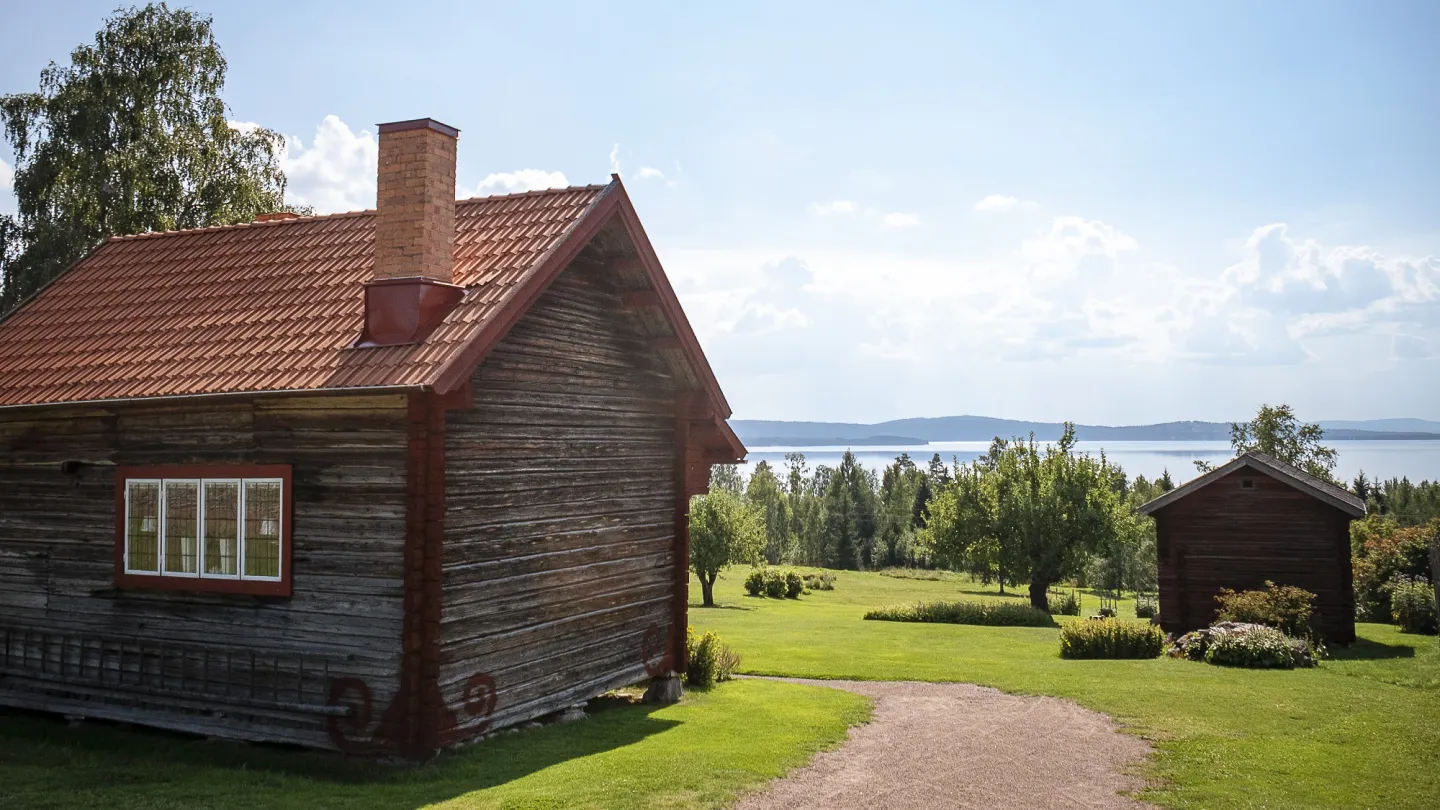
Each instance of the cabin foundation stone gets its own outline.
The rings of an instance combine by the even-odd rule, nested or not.
[[[645,704],[668,705],[678,702],[683,696],[683,689],[679,675],[673,671],[664,675],[653,678],[642,699]]]

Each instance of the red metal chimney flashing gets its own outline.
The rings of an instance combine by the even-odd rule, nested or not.
[[[365,285],[365,323],[356,347],[387,346],[422,342],[438,327],[464,296],[466,288],[422,277],[373,280]]]

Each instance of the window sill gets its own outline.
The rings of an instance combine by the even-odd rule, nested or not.
[[[117,573],[115,579],[116,589],[133,590],[148,590],[199,593],[210,593],[289,597],[293,594],[289,579],[274,581],[230,579],[209,579],[187,576],[168,576],[124,573]]]

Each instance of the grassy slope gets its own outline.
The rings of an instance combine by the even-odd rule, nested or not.
[[[629,704],[599,711],[581,723],[527,730],[466,748],[419,769],[388,769],[335,756],[230,744],[208,744],[164,734],[108,728],[70,729],[52,720],[24,715],[0,715],[0,808],[411,808],[430,806],[449,808],[680,808],[725,806],[737,795],[804,763],[814,751],[841,743],[849,725],[868,719],[870,706],[864,698],[834,690],[746,680],[689,696],[679,705],[658,709]]]
[[[1361,642],[1317,670],[1280,672],[1235,670],[1182,661],[1065,661],[1058,657],[1058,630],[891,623],[859,620],[867,607],[919,600],[997,598],[969,581],[919,581],[840,571],[835,592],[817,592],[794,602],[744,597],[742,571],[733,571],[716,585],[720,609],[692,609],[691,622],[699,629],[715,629],[744,655],[743,672],[825,678],[898,679],[974,682],[1013,692],[1062,696],[1108,714],[1154,741],[1161,752],[1147,772],[1156,786],[1145,798],[1174,807],[1440,807],[1440,648],[1435,637],[1407,636],[1382,625],[1360,625]],[[1133,614],[1133,603],[1121,603],[1121,615]],[[1085,613],[1093,612],[1099,602],[1086,598]]]

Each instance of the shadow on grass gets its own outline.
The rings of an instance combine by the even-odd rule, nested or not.
[[[689,607],[699,610],[733,610],[750,611],[756,608],[732,604],[717,604],[708,606],[702,605],[692,605]]]
[[[109,808],[151,806],[137,797],[185,802],[188,797],[210,793],[243,794],[251,806],[310,807],[321,801],[348,807],[418,807],[508,783],[565,762],[628,746],[680,724],[650,716],[654,708],[627,699],[592,700],[587,721],[504,734],[462,749],[446,752],[424,766],[387,764],[375,760],[288,747],[230,742],[204,743],[194,737],[155,730],[96,723],[73,728],[51,715],[0,708],[0,796],[44,797],[46,807],[101,806]]]
[[[1408,658],[1415,657],[1415,647],[1408,645],[1389,645],[1360,638],[1348,647],[1336,646],[1328,651],[1331,658],[1338,660],[1374,660]]]
[[[1002,594],[992,590],[988,590],[981,588],[957,588],[957,592],[965,594],[1004,599],[1024,599],[1028,602],[1028,594],[1007,592]]]

